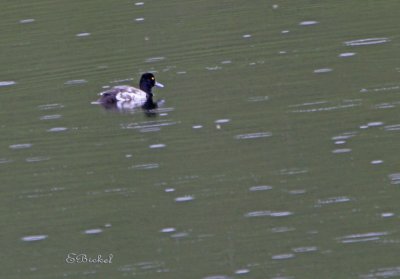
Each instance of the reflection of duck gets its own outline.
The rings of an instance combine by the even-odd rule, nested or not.
[[[154,109],[158,107],[158,102],[153,102],[153,95],[152,90],[153,86],[164,87],[161,83],[156,82],[154,75],[151,73],[146,73],[141,76],[139,84],[140,89],[130,86],[120,85],[122,86],[116,86],[106,91],[100,93],[101,97],[98,101],[101,104],[106,108],[131,109],[137,107],[141,107],[147,110]]]

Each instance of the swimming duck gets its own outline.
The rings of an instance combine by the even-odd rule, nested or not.
[[[141,107],[148,110],[157,108],[159,102],[153,102],[153,96],[152,89],[154,86],[161,87],[165,86],[156,81],[154,75],[151,73],[146,73],[141,76],[139,84],[140,89],[130,86],[122,85],[114,87],[106,91],[100,93],[101,96],[98,102],[107,108],[116,107],[120,109],[131,109],[137,107]]]

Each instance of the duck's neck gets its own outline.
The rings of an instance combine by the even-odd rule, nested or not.
[[[152,88],[149,84],[145,82],[141,82],[140,85],[140,89],[145,92],[147,93],[148,97],[148,98],[153,96],[152,89]]]

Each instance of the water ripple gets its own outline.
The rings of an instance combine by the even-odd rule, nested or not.
[[[267,96],[252,96],[254,97],[250,97],[246,100],[249,102],[257,102],[268,101],[269,99],[269,97]]]
[[[45,115],[40,117],[39,119],[42,120],[49,120],[58,119],[62,117],[63,116],[59,114],[56,114],[52,115]]]
[[[400,266],[396,267],[391,267],[379,268],[375,270],[370,271],[370,273],[365,275],[361,275],[360,278],[363,279],[374,279],[383,278],[400,277]]]
[[[390,39],[388,38],[365,38],[367,39],[362,39],[347,41],[343,43],[347,46],[362,46],[380,44],[390,42]]]
[[[272,136],[272,133],[268,132],[257,132],[259,133],[254,133],[244,134],[236,135],[234,138],[239,140],[248,139],[263,138]]]
[[[213,122],[216,124],[222,124],[227,123],[231,121],[230,119],[218,119]]]
[[[292,251],[296,253],[301,253],[314,252],[318,250],[319,249],[315,246],[311,246],[307,247],[301,247],[293,248]]]
[[[357,54],[353,52],[346,52],[344,53],[340,53],[338,56],[338,57],[343,58],[351,57]]]
[[[78,85],[87,83],[89,81],[82,79],[78,79],[76,80],[70,80],[65,82],[64,84],[67,85]]]
[[[169,233],[174,232],[177,230],[175,228],[171,227],[166,227],[168,228],[164,228],[159,231],[163,233]]]
[[[124,129],[138,129],[141,131],[149,131],[158,130],[162,127],[170,126],[178,124],[179,122],[158,121],[157,121],[153,121],[155,122],[136,123],[121,124],[121,128]]]
[[[354,234],[348,235],[341,237],[340,236],[337,240],[342,243],[353,243],[371,241],[380,240],[382,236],[385,236],[389,234],[388,232],[368,232],[370,233]]]
[[[241,268],[243,269],[239,269],[234,272],[235,274],[239,275],[246,274],[250,272],[250,270],[245,268]]]
[[[91,35],[91,33],[87,32],[84,32],[76,34],[76,37],[86,37]]]
[[[148,147],[152,149],[165,148],[166,146],[166,144],[153,144]]]
[[[14,144],[9,146],[9,148],[14,150],[23,149],[31,148],[32,146],[32,144],[30,143],[26,143],[22,144]]]
[[[288,254],[283,254],[273,255],[271,258],[274,260],[283,260],[290,259],[295,257],[295,255],[291,253],[286,253]]]
[[[0,158],[0,164],[4,164],[12,162],[13,161],[5,158]]]
[[[32,235],[30,236],[25,236],[20,239],[23,241],[30,242],[43,240],[49,237],[47,236],[49,235]]]
[[[147,170],[159,168],[159,164],[157,163],[150,163],[148,164],[141,164],[132,166],[133,169],[143,170]]]
[[[45,156],[38,156],[36,157],[30,157],[25,159],[25,161],[29,163],[40,162],[50,160],[50,158]]]
[[[162,61],[166,59],[166,57],[152,57],[148,58],[144,61],[147,63],[152,63]]]
[[[387,131],[399,131],[400,129],[400,124],[393,124],[395,125],[390,125],[384,126],[384,130]]]
[[[319,23],[318,21],[303,21],[298,24],[301,26],[308,26],[315,25]]]
[[[232,278],[224,275],[210,275],[212,276],[208,276],[201,278],[204,279],[230,279]]]
[[[99,228],[94,228],[96,229],[89,229],[84,231],[83,233],[89,235],[99,234],[103,232],[103,230]]]
[[[46,131],[51,132],[61,132],[66,131],[69,129],[65,127],[54,127],[49,129]]]
[[[64,108],[64,105],[60,104],[46,104],[44,105],[40,105],[38,106],[39,110],[48,110],[57,109]]]
[[[192,201],[194,200],[194,196],[188,195],[186,196],[184,196],[175,198],[175,201],[178,202],[185,202]]]
[[[353,102],[341,104],[335,106],[321,107],[317,108],[305,109],[292,110],[291,112],[294,113],[309,113],[320,112],[337,110],[342,109],[346,109],[355,107],[360,106],[361,101],[360,103],[357,99],[357,102]]]
[[[386,85],[388,86],[383,86],[368,88],[362,88],[360,91],[360,93],[375,92],[380,92],[397,91],[400,89],[400,85]]]
[[[392,173],[394,174],[390,174],[389,177],[389,178],[391,182],[391,184],[398,185],[396,184],[400,184],[400,173]]]
[[[31,23],[35,22],[35,19],[31,18],[29,19],[23,19],[19,21],[19,23],[24,24]]]
[[[334,70],[331,68],[322,68],[318,69],[315,69],[313,72],[317,74],[324,73],[332,72]]]
[[[350,202],[351,200],[351,198],[345,196],[342,196],[338,197],[332,197],[325,199],[321,200],[320,198],[317,202],[316,205],[317,206],[332,204],[339,203]]]
[[[340,149],[336,149],[332,150],[332,153],[335,154],[339,154],[348,153],[352,151],[352,149],[348,148],[338,148]]]
[[[249,188],[249,191],[263,191],[270,190],[274,187],[266,185],[262,185],[260,186],[253,186]]]
[[[288,216],[293,215],[293,213],[288,211],[277,212],[271,211],[252,211],[254,212],[249,212],[244,215],[244,216],[249,218],[256,217],[284,217]]]
[[[17,83],[14,81],[0,81],[0,87],[11,86],[11,85],[15,85]]]

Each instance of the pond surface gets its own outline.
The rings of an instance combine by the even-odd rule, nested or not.
[[[174,0],[166,1],[97,1],[57,0],[18,1],[2,0],[0,50],[0,157],[2,278],[182,278],[215,279],[242,278],[400,278],[399,184],[400,118],[399,1],[309,1]],[[141,72],[152,71],[165,88],[155,90],[156,98],[166,102],[152,117],[139,110],[117,113],[92,104],[106,87],[123,84],[137,85]],[[78,263],[86,257],[95,260],[99,257],[112,263]]]

